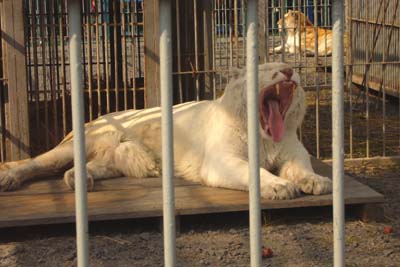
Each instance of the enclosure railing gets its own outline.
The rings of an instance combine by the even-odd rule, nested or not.
[[[261,221],[260,198],[260,173],[259,150],[259,136],[258,105],[259,86],[258,75],[258,16],[257,12],[258,6],[258,0],[249,0],[247,4],[247,21],[246,34],[247,38],[246,47],[246,64],[247,92],[248,148],[249,172],[249,210],[250,244],[251,266],[256,267],[261,266]]]
[[[80,18],[81,14],[79,0],[68,0],[70,33],[71,83],[73,115],[74,147],[75,181],[76,199],[78,267],[85,267],[89,266],[88,231],[88,226],[86,190],[85,141],[84,136],[83,113],[83,94],[82,90],[80,40]],[[171,0],[160,0],[160,78],[162,82],[162,134],[164,221],[164,236],[165,266],[171,267],[176,265],[174,207],[173,166],[172,80],[171,23]],[[249,159],[250,163],[249,167],[250,223],[251,267],[261,266],[261,234],[260,211],[260,184],[258,154],[258,126],[257,113],[258,81],[257,22],[258,18],[257,11],[258,0],[249,0],[247,11],[247,75],[248,103]],[[335,0],[333,4],[333,30],[334,34],[333,45],[333,81],[332,97],[334,102],[332,116],[333,153],[334,241],[334,267],[344,267],[344,226],[343,171],[343,70],[343,1]]]
[[[79,267],[89,267],[89,252],[88,229],[87,193],[86,172],[86,156],[84,126],[83,88],[82,79],[81,32],[80,22],[81,20],[81,11],[80,0],[68,0],[70,45],[69,46],[70,58],[72,114],[74,138],[73,142],[74,152],[75,195],[76,215],[77,256],[77,262]]]
[[[161,105],[162,119],[161,117],[162,146],[162,165],[163,209],[164,250],[165,267],[176,267],[175,230],[175,216],[174,193],[174,185],[173,180],[174,176],[173,131],[172,96],[172,66],[171,23],[171,0],[160,0],[160,17],[159,24],[160,30],[160,73]]]
[[[345,267],[345,237],[344,205],[344,80],[343,76],[344,70],[343,45],[344,11],[344,4],[342,0],[334,0],[332,9],[333,29],[332,56],[332,137],[333,179],[333,215],[334,267]]]

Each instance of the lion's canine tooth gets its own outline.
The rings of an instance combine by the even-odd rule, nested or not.
[[[277,95],[279,96],[280,94],[280,85],[278,84],[275,85]]]

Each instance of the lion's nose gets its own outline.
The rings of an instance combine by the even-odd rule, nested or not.
[[[289,80],[290,80],[293,74],[293,69],[289,68],[285,68],[279,71],[284,74],[287,78]]]

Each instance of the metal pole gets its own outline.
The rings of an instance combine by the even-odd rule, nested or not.
[[[332,145],[333,167],[333,221],[334,243],[334,267],[345,267],[345,238],[344,227],[345,223],[344,218],[344,197],[343,193],[344,183],[344,150],[343,146],[344,136],[344,80],[343,76],[344,70],[343,47],[343,41],[344,5],[342,0],[334,0],[332,9],[333,27],[332,72]]]
[[[261,266],[261,222],[260,199],[260,185],[259,152],[258,105],[258,0],[249,0],[247,8],[247,33],[246,50],[247,88],[247,97],[248,141],[249,171],[249,186],[250,240],[251,264],[252,267],[257,267]]]
[[[78,267],[89,267],[88,229],[87,200],[86,159],[85,147],[83,98],[82,75],[81,35],[81,11],[80,0],[68,0],[69,27],[70,43],[69,41],[70,57],[71,87],[72,113],[72,117],[74,137],[74,159],[75,181],[76,224],[77,246],[77,261]]]
[[[160,20],[160,83],[161,97],[162,127],[162,176],[163,198],[163,219],[164,241],[164,259],[166,267],[171,267],[176,266],[175,229],[175,216],[174,187],[173,178],[174,174],[173,141],[173,128],[172,105],[172,57],[171,34],[171,4],[169,0],[159,0]]]

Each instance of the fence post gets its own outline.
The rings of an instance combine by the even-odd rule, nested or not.
[[[147,0],[143,1],[144,29],[144,54],[145,58],[144,61],[145,65],[144,67],[145,71],[144,75],[145,91],[145,108],[160,106],[160,101],[161,97],[160,90],[160,83],[159,76],[160,78],[159,61],[159,0]]]
[[[86,163],[84,120],[83,88],[82,65],[82,58],[81,45],[82,41],[81,32],[81,15],[82,13],[80,0],[68,0],[68,9],[69,43],[70,71],[71,79],[71,86],[72,118],[74,138],[73,142],[74,158],[75,188],[76,231],[77,241],[77,267],[89,267],[89,262],[88,218],[87,201],[87,186]]]
[[[332,164],[333,168],[333,213],[334,265],[336,267],[345,267],[345,214],[344,191],[344,79],[343,38],[344,6],[343,1],[339,0],[333,0],[332,5],[333,35],[332,47],[333,45],[332,54],[332,156],[333,160]]]
[[[246,47],[246,57],[247,99],[248,141],[249,173],[249,211],[250,241],[251,267],[261,267],[261,216],[260,193],[260,173],[259,150],[258,93],[258,88],[259,84],[258,77],[258,65],[259,61],[258,56],[258,0],[252,0],[247,2]]]
[[[8,89],[5,100],[6,132],[6,160],[17,160],[26,158],[30,156],[30,137],[29,126],[28,105],[27,82],[27,74],[25,52],[24,0],[4,0],[2,6],[2,17],[3,21],[2,30],[2,40],[4,47],[4,54],[3,67],[6,80],[6,85]]]

